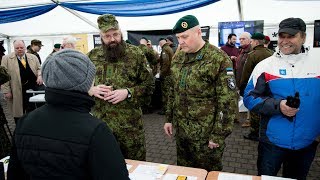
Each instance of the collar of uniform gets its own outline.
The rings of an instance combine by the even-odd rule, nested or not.
[[[198,52],[192,53],[187,53],[185,54],[185,58],[184,63],[188,63],[196,61],[199,61],[203,59],[204,55],[204,54],[203,50],[208,48],[209,44],[209,42],[205,41],[205,43],[202,48],[197,51]],[[194,58],[188,58],[192,56]]]
[[[262,45],[258,45],[254,47],[253,50],[262,49],[266,48]]]

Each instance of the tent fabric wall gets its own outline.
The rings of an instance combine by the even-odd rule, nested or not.
[[[202,7],[177,13],[165,15],[134,17],[117,17],[123,34],[126,39],[128,30],[158,30],[171,29],[179,18],[185,15],[191,14],[196,16],[199,20],[201,26],[211,26],[209,41],[213,44],[217,44],[217,30],[218,22],[235,21],[240,21],[238,2],[241,1],[243,16],[245,21],[252,20],[264,20],[265,28],[277,30],[278,25],[281,20],[290,17],[300,17],[306,21],[309,25],[308,29],[312,29],[312,33],[307,36],[311,40],[313,36],[313,21],[320,18],[320,14],[317,12],[320,7],[320,1],[290,0],[285,1],[279,0],[266,0],[262,1],[252,0],[221,0],[216,2]],[[47,13],[28,19],[22,21],[0,24],[0,39],[8,38],[11,41],[6,41],[11,45],[13,39],[21,39],[30,40],[36,38],[40,39],[50,37],[54,39],[64,35],[85,33],[86,34],[98,33],[98,30],[66,10],[60,6],[58,6]],[[1,0],[0,9],[5,8],[19,7],[23,6],[28,7],[32,5],[41,5],[52,4],[52,0]],[[98,24],[96,22],[98,15],[77,11],[78,14],[94,24]],[[53,40],[49,43],[45,46],[52,46],[57,40]],[[61,3],[69,2],[71,0],[60,0]],[[83,2],[82,0],[74,0],[75,4],[76,1]],[[103,0],[110,2],[115,0]],[[102,0],[95,0],[95,2]]]
[[[175,13],[204,6],[205,6],[216,2],[220,0],[174,0],[176,1],[168,0],[114,0],[116,1],[96,2],[68,2],[54,3],[45,5],[33,6],[28,6],[9,8],[0,8],[0,24],[12,22],[19,21],[31,18],[42,14],[50,11],[59,5],[65,7],[75,10],[88,13],[95,14],[107,14],[105,13],[113,14],[117,16],[126,16],[130,17],[145,16],[149,16],[169,14]]]

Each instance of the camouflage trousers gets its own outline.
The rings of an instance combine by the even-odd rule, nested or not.
[[[5,123],[7,123],[6,118],[1,105],[0,106],[0,159],[9,155],[10,155],[11,147],[11,143],[8,135],[5,129]]]
[[[134,130],[121,128],[113,128],[110,124],[110,128],[113,129],[113,133],[116,139],[119,144],[121,151],[125,159],[129,159],[136,160],[145,161],[146,159],[146,149],[144,132],[143,127],[139,128],[138,130]]]
[[[168,95],[170,88],[172,85],[171,79],[168,77],[164,77],[161,81],[161,85],[162,99],[164,113],[166,110],[168,99]]]
[[[260,119],[261,119],[260,114],[258,114],[254,112],[250,111],[250,125],[251,123],[250,133],[258,136],[259,135]]]
[[[179,138],[181,137],[176,137],[177,149],[177,165],[182,166],[198,168],[206,169],[208,172],[211,171],[221,171],[222,169],[222,159],[223,153],[225,146],[225,144],[220,144],[220,147],[219,147],[215,149],[210,149],[208,146],[208,141],[206,140],[202,140],[192,141],[187,139]]]

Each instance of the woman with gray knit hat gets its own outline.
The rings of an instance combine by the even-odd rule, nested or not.
[[[106,124],[89,113],[94,103],[93,98],[88,95],[88,91],[93,83],[96,71],[94,65],[87,56],[77,51],[68,49],[60,51],[51,56],[43,63],[42,70],[43,79],[46,86],[46,90],[45,94],[46,104],[23,117],[19,121],[16,128],[13,141],[13,146],[8,169],[8,180],[41,179],[78,180],[99,179],[103,180],[112,179],[122,180],[123,179],[128,179],[128,173],[124,159],[119,147],[112,133]]]

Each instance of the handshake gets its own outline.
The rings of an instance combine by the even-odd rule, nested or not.
[[[287,100],[286,105],[292,108],[299,108],[300,104],[300,101],[299,92],[296,92],[294,98],[293,96],[289,96],[285,99]],[[288,119],[291,123],[293,121],[293,117],[288,117]]]

